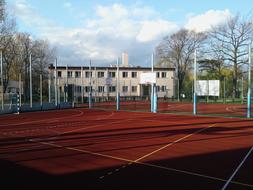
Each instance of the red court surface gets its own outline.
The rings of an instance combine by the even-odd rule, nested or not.
[[[75,109],[28,113],[23,113],[19,115],[8,115],[0,116],[0,174],[2,187],[7,185],[16,189],[48,189],[54,186],[58,189],[177,189],[193,189],[197,190],[220,189],[227,183],[232,174],[235,174],[226,189],[244,190],[253,188],[253,155],[250,151],[253,144],[253,120],[233,118],[190,116],[167,114],[159,114],[119,111],[91,110],[79,108]],[[240,169],[236,170],[241,163]]]
[[[233,117],[242,117],[242,118],[247,116],[247,106],[246,104],[232,103],[228,104],[218,103],[198,103],[197,106],[197,110],[198,114],[203,115]],[[191,102],[177,102],[163,101],[159,101],[157,107],[157,111],[160,113],[173,113],[192,114],[193,112],[193,103]],[[146,112],[150,111],[150,101],[122,101],[120,106],[122,110],[142,111],[146,111]],[[104,109],[108,109],[115,110],[116,108],[116,102],[96,102],[92,104],[94,107]],[[86,105],[82,105],[86,107],[88,106]]]

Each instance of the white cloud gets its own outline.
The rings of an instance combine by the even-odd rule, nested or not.
[[[111,6],[102,6],[100,5],[96,7],[96,14],[100,17],[106,19],[110,19],[108,20],[112,19],[114,20],[115,19],[120,19],[128,16],[128,10],[126,8],[119,4],[114,4]]]
[[[57,46],[59,56],[62,64],[74,64],[82,62],[89,59],[95,59],[103,62],[107,61],[108,62],[112,61],[123,52],[128,52],[131,63],[132,64],[144,65],[147,58],[153,50],[154,47],[164,35],[166,35],[178,28],[176,24],[160,18],[159,13],[148,7],[137,5],[131,7],[127,7],[120,4],[113,4],[109,6],[104,6],[100,5],[95,8],[95,15],[84,20],[82,25],[74,28],[70,28],[64,27],[40,15],[27,1],[23,0],[24,1],[17,1],[15,5],[15,12],[17,17],[23,21],[27,26],[36,28],[39,34],[39,37],[47,38],[52,44]],[[66,8],[76,8],[70,3],[66,2],[62,5]]]
[[[168,32],[176,31],[175,30],[179,27],[174,23],[163,20],[157,19],[159,20],[149,21],[144,21],[142,24],[141,29],[136,38],[139,42],[148,42],[164,36],[168,34]]]
[[[195,16],[191,13],[192,14],[188,14],[188,21],[186,25],[185,26],[187,29],[194,30],[198,32],[201,32],[210,30],[212,27],[222,23],[226,21],[227,18],[231,16],[231,14],[229,10],[227,9],[223,10],[210,10],[206,12],[203,14]]]

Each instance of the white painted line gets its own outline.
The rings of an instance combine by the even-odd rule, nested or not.
[[[230,177],[227,181],[225,185],[223,186],[222,190],[225,190],[231,182],[234,177],[240,169],[241,167],[247,159],[252,152],[253,151],[253,147],[251,147],[251,148],[241,162]]]
[[[59,145],[51,143],[36,141],[38,139],[31,139],[28,141],[36,142],[40,144],[46,145],[54,147],[61,148],[74,151],[81,152],[88,154],[109,158],[122,161],[134,163],[146,166],[153,167],[175,172],[184,173],[190,175],[201,177],[214,180],[221,181],[225,182],[227,180],[223,179],[214,177],[200,174],[198,173],[190,172],[182,170],[160,166],[158,165],[141,162],[138,161],[138,162],[131,160],[123,158],[99,153],[88,151],[76,148],[66,147]],[[235,181],[231,181],[232,184],[236,184],[247,187],[253,187],[253,185],[244,183],[242,183]],[[126,165],[124,165],[120,167],[125,169]],[[106,176],[101,176],[100,179],[104,178]],[[115,169],[119,171],[121,169]]]

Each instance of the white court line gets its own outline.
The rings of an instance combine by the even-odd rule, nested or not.
[[[0,127],[12,126],[21,125],[28,124],[37,123],[45,121],[54,121],[59,119],[63,119],[75,117],[80,116],[84,114],[84,112],[80,110],[75,110],[73,111],[77,111],[80,113],[73,115],[69,116],[65,116],[54,118],[46,119],[31,121],[27,122],[19,123],[8,124],[0,125]]]
[[[245,162],[249,156],[252,152],[253,151],[253,147],[251,147],[251,148],[241,162],[230,177],[227,181],[225,185],[223,186],[222,190],[225,190],[231,182],[234,177],[240,169],[241,167]]]
[[[226,180],[224,179],[206,175],[201,174],[193,172],[166,167],[148,163],[146,163],[138,161],[139,162],[132,160],[123,158],[100,153],[84,150],[77,148],[68,147],[55,144],[56,143],[45,142],[37,141],[37,139],[30,139],[31,142],[35,142],[40,144],[47,145],[52,147],[75,151],[83,153],[101,157],[112,159],[120,161],[127,162],[128,164],[129,165],[134,163],[137,164],[152,167],[165,170],[170,171],[181,173],[183,173],[189,175],[205,178],[212,180],[225,182]],[[232,184],[236,184],[239,185],[253,188],[253,185],[239,182],[235,181],[231,181]],[[128,165],[123,165],[122,168],[126,168],[127,166]],[[101,176],[100,179],[102,179],[106,176]],[[120,171],[118,168],[117,171]]]

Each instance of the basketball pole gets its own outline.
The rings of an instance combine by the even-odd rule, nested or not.
[[[196,93],[197,87],[196,89],[197,85],[196,83],[197,73],[197,51],[195,48],[194,57],[194,95],[193,110],[193,114],[196,115],[197,113],[197,91]]]
[[[247,118],[251,118],[251,44],[249,44],[248,63],[248,92],[247,96],[248,94],[247,99]]]
[[[117,58],[117,87],[116,91],[117,89],[116,102],[116,108],[118,112],[120,109],[120,94],[119,79],[119,58]]]
[[[154,83],[153,82],[152,87],[151,96],[152,94],[151,99],[151,112],[156,113],[157,113],[157,94],[156,87],[156,83]],[[152,58],[151,56],[152,64],[152,74],[154,71],[154,53],[152,53]]]
[[[154,112],[154,85],[152,82],[151,87],[151,112]],[[151,71],[153,74],[154,70],[154,59],[153,54],[152,52],[151,59]]]

